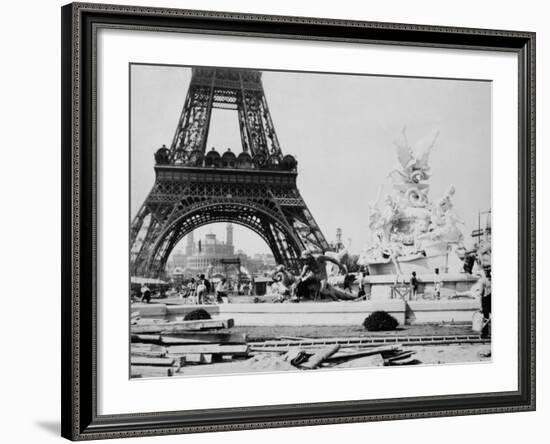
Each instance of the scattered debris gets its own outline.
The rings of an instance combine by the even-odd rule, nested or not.
[[[134,318],[131,327],[131,377],[160,377],[184,375],[239,373],[266,371],[304,371],[322,368],[365,368],[372,367],[414,365],[422,363],[415,355],[414,345],[431,345],[445,343],[466,343],[480,339],[467,336],[461,337],[377,337],[312,339],[290,336],[280,336],[275,340],[248,342],[246,334],[215,330],[226,329],[234,326],[233,319],[185,320],[172,321]],[[397,339],[405,340],[401,344]]]
[[[326,360],[333,355],[340,349],[340,345],[333,345],[333,346],[326,348],[321,349],[309,357],[308,360],[300,364],[300,368],[310,369],[314,369],[318,367]]]

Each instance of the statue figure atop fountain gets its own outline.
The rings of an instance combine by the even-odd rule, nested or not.
[[[463,236],[460,226],[462,222],[453,209],[452,197],[456,190],[451,186],[446,194],[432,204],[428,195],[429,189],[430,167],[428,163],[430,153],[438,137],[438,132],[433,133],[412,146],[408,143],[405,127],[400,140],[395,142],[399,165],[388,174],[390,190],[384,195],[384,186],[380,187],[376,199],[369,203],[369,218],[370,242],[360,255],[359,264],[366,265],[377,274],[397,273],[402,274],[409,270],[427,272],[431,267],[445,269],[448,262],[446,257],[450,250],[462,242]]]

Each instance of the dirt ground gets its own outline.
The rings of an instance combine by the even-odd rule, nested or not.
[[[407,350],[413,350],[417,353],[413,356],[424,365],[461,363],[484,361],[490,362],[491,358],[490,356],[491,348],[490,344],[466,344],[462,345],[456,344],[441,346],[418,346],[406,347]]]
[[[227,331],[239,333],[246,333],[249,341],[260,341],[277,339],[282,336],[306,338],[360,337],[387,336],[417,336],[464,335],[477,334],[471,330],[471,323],[466,324],[434,324],[410,325],[399,327],[396,330],[384,332],[370,332],[366,330],[361,326],[247,326],[236,326]]]
[[[471,344],[459,345],[454,344],[450,345],[434,345],[403,347],[403,352],[412,350],[417,353],[413,356],[417,365],[456,364],[478,362],[490,362],[490,345],[482,344]],[[257,355],[250,359],[217,364],[183,367],[173,376],[177,376],[228,374],[263,373],[269,373],[289,371],[302,371],[282,360],[278,355],[267,353]],[[365,366],[364,369],[372,366]]]

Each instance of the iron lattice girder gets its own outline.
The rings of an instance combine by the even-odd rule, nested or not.
[[[324,250],[328,249],[328,245],[309,213],[307,207],[296,186],[296,173],[288,172],[251,171],[246,174],[240,171],[161,166],[156,168],[157,178],[154,186],[133,225],[138,225],[138,216],[142,224],[146,215],[150,217],[149,224],[140,238],[135,228],[136,235],[133,242],[133,273],[139,275],[156,275],[161,274],[171,251],[184,236],[200,226],[216,222],[232,222],[248,227],[262,237],[271,248],[277,261],[295,268],[301,250],[305,248]]]
[[[258,155],[267,158],[271,156],[283,157],[275,131],[265,96],[261,79],[261,72],[252,70],[220,68],[193,68],[191,81],[186,99],[170,149],[171,162],[177,164],[187,164],[193,152],[199,152],[204,155],[206,151],[206,144],[212,111],[215,108],[233,109],[237,111],[241,135],[242,150],[254,156]]]

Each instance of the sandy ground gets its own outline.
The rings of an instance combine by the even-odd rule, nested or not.
[[[248,360],[236,361],[226,363],[183,367],[173,376],[197,376],[221,374],[266,373],[272,373],[288,371],[302,371],[282,360],[278,354],[257,354]],[[403,351],[413,350],[417,353],[412,357],[417,361],[417,365],[457,364],[475,362],[490,362],[490,345],[480,344],[468,344],[466,345],[445,345],[441,346],[431,345],[424,346],[402,347]]]
[[[465,344],[461,345],[431,346],[420,346],[404,347],[404,350],[413,350],[418,352],[413,356],[423,364],[428,365],[439,364],[462,363],[484,361],[490,362],[491,358],[487,356],[491,350],[490,344]]]

